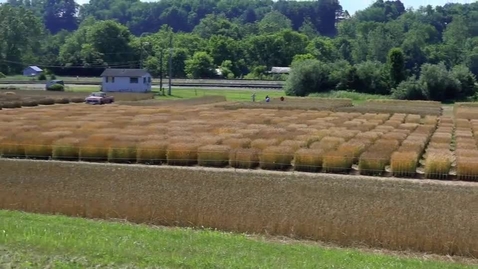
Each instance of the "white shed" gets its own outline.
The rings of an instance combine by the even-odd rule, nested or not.
[[[26,76],[36,76],[43,72],[43,70],[37,66],[27,66],[23,71],[23,75]]]
[[[108,68],[101,74],[102,80],[102,91],[107,92],[150,92],[152,85],[152,78],[150,74],[144,69],[113,69]]]
[[[291,70],[291,68],[289,67],[272,67],[270,71],[269,72],[269,73],[274,74],[289,74]]]

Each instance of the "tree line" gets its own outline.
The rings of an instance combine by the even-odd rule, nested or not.
[[[393,94],[396,98],[437,100],[462,99],[474,96],[476,89],[475,84],[478,73],[478,3],[466,4],[449,4],[435,7],[429,6],[407,10],[399,0],[391,1],[379,0],[349,18],[337,0],[297,1],[243,0],[238,1],[188,0],[164,0],[156,2],[141,2],[137,0],[93,0],[81,7],[72,0],[10,0],[0,7],[0,73],[17,74],[27,65],[40,65],[59,75],[98,75],[105,67],[128,68],[146,67],[154,76],[166,74],[170,52],[172,56],[172,76],[177,77],[208,78],[217,76],[216,68],[227,78],[254,78],[271,79],[265,72],[274,66],[292,67],[292,74],[276,78],[287,79],[286,88],[288,94],[301,95],[338,89],[377,94]]]

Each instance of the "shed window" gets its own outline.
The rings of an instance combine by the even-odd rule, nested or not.
[[[109,81],[109,77],[104,78],[106,79],[106,83],[110,82]]]
[[[151,83],[151,77],[148,77],[148,83]]]
[[[143,77],[143,84],[146,84],[147,79],[145,78],[147,77]]]
[[[115,77],[111,77],[111,82],[114,83],[115,81]]]
[[[130,79],[130,83],[138,83],[138,77],[131,77]]]

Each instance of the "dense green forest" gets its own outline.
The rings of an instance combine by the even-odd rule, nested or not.
[[[38,65],[60,75],[92,76],[101,73],[105,67],[146,68],[155,76],[167,69],[169,54],[172,53],[172,71],[174,77],[215,77],[215,69],[220,69],[223,76],[230,78],[254,78],[271,79],[265,72],[274,66],[291,67],[292,71],[287,77],[286,90],[288,94],[303,96],[310,93],[334,90],[345,90],[377,94],[393,94],[395,98],[440,100],[463,99],[475,96],[475,77],[478,73],[478,3],[466,4],[451,4],[435,7],[427,6],[408,11],[399,0],[391,1],[378,0],[367,8],[350,17],[337,0],[298,1],[244,0],[163,0],[155,2],[141,2],[137,0],[93,0],[81,7],[73,0],[9,0],[0,7],[0,71],[6,75],[19,73],[27,65]]]

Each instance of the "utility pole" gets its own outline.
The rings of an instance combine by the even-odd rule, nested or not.
[[[140,39],[140,51],[141,49],[140,56],[140,69],[143,69],[143,43],[141,37]]]
[[[163,54],[164,50],[162,49],[161,48],[160,57],[160,91],[164,96],[163,85]]]
[[[169,76],[168,91],[168,95],[172,95],[171,91],[172,77],[172,50],[173,52],[172,44],[172,40],[173,36],[171,31],[170,35],[169,46]]]

